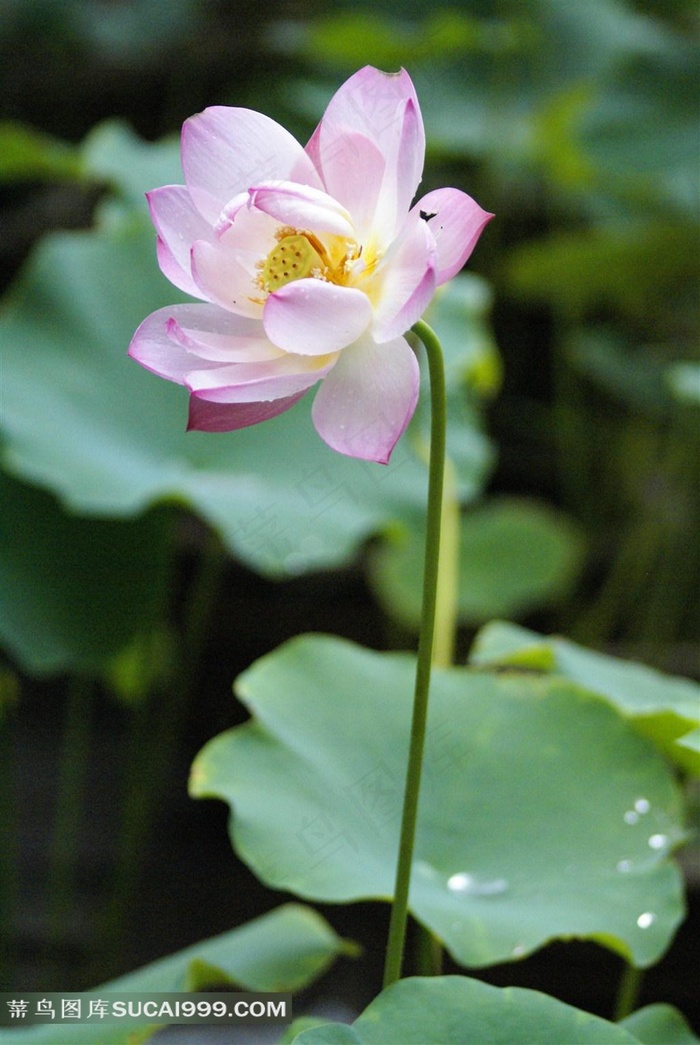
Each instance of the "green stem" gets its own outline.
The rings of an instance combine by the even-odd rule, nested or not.
[[[428,360],[431,394],[431,433],[422,616],[419,640],[412,723],[394,896],[390,924],[384,979],[385,987],[399,980],[401,973],[408,909],[408,900],[425,738],[432,661],[439,560],[446,431],[446,405],[444,367],[441,346],[432,329],[420,320],[412,329],[425,346]]]

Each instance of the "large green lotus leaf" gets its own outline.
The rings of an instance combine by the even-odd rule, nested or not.
[[[147,142],[136,136],[129,126],[117,120],[109,120],[98,125],[87,135],[81,146],[81,157],[84,175],[89,178],[110,183],[130,204],[139,206],[145,214],[147,210],[145,192],[160,185],[184,182],[180,162],[180,147],[178,138],[166,138],[154,143]]]
[[[696,1045],[700,1040],[694,1033],[681,1013],[672,1006],[665,1004],[652,1004],[636,1011],[621,1021],[620,1025],[630,1032],[643,1045]]]
[[[506,279],[516,295],[525,299],[546,302],[576,315],[590,310],[613,309],[635,319],[663,316],[670,302],[684,303],[679,289],[697,286],[698,261],[691,245],[697,241],[697,228],[686,221],[680,222],[654,220],[632,223],[628,219],[601,227],[574,231],[558,229],[545,237],[521,244],[510,253],[506,269]]]
[[[162,500],[185,503],[220,531],[229,548],[252,567],[276,576],[347,562],[366,537],[395,519],[416,513],[426,500],[426,468],[403,438],[387,467],[346,458],[330,450],[315,433],[310,418],[310,396],[290,411],[259,426],[227,434],[186,433],[186,391],[147,373],[125,355],[134,328],[149,312],[179,297],[156,270],[153,231],[141,218],[112,215],[112,221],[94,232],[50,236],[40,247],[11,298],[0,326],[4,350],[2,425],[6,442],[4,461],[11,471],[53,491],[71,510],[97,515],[132,516]],[[486,460],[480,445],[475,448],[472,494],[482,483]],[[461,494],[470,494],[463,481]]]
[[[464,965],[486,965],[527,954],[554,937],[593,937],[643,967],[655,961],[667,946],[682,914],[681,880],[668,852],[682,837],[681,798],[668,764],[607,702],[568,681],[527,674],[456,668],[434,672],[410,909]],[[222,797],[232,805],[232,840],[238,853],[267,885],[326,902],[392,897],[415,667],[412,654],[378,654],[336,638],[304,635],[262,659],[239,678],[236,690],[255,718],[209,742],[195,760],[190,784],[193,795]]]
[[[290,992],[299,990],[318,978],[340,954],[356,954],[357,946],[339,938],[320,914],[305,906],[290,902],[236,929],[193,945],[183,950],[102,985],[92,991],[101,993],[202,991],[225,985],[232,985],[243,990],[270,992]],[[158,1027],[131,1022],[128,1027],[113,1024],[100,1027],[84,1024],[52,1027],[45,1025],[19,1030],[2,1029],[2,1045],[127,1045],[149,1038]]]
[[[643,1045],[696,1045],[700,1040],[694,1033],[681,1013],[672,1006],[665,1004],[652,1004],[636,1011],[621,1021],[620,1025],[629,1031]]]
[[[16,182],[43,179],[78,179],[80,175],[80,166],[75,147],[18,122],[12,121],[0,121],[0,181]]]
[[[475,507],[462,517],[459,556],[458,612],[461,623],[481,623],[496,616],[514,616],[558,600],[569,592],[576,578],[582,555],[581,537],[571,522],[560,513],[531,501],[504,497]],[[370,573],[373,588],[388,614],[416,631],[420,624],[422,605],[422,575],[424,555],[424,523],[421,517],[411,527],[395,533],[373,550]]]
[[[109,659],[124,648],[135,635],[154,626],[162,613],[168,578],[170,513],[160,509],[135,520],[90,520],[64,512],[48,493],[25,485],[0,473],[0,497],[4,506],[0,519],[0,637],[6,650],[32,673],[66,671],[94,673],[101,670]]]
[[[592,651],[563,638],[544,636],[519,626],[495,620],[483,628],[476,637],[470,656],[473,664],[490,666],[499,665],[533,668],[566,677],[606,697],[626,716],[632,720],[636,728],[659,745],[666,754],[687,770],[700,773],[700,752],[695,738],[700,710],[700,686],[691,680],[664,674],[644,665]]]
[[[677,34],[673,36],[660,37],[656,52],[620,64],[591,108],[581,126],[581,145],[601,176],[607,179],[612,188],[618,187],[630,197],[646,202],[660,197],[666,205],[671,203],[692,221],[697,222],[697,138],[698,131],[699,73],[698,54],[694,42]]]
[[[406,978],[384,990],[350,1026],[335,1023],[302,1031],[294,1040],[294,1045],[386,1045],[399,1042],[403,1045],[425,1045],[429,1042],[438,1042],[442,1045],[462,1045],[466,1042],[494,1045],[610,1045],[637,1042],[636,1038],[626,1029],[563,1003],[545,994],[522,988],[498,988],[466,977],[446,976],[427,978]]]
[[[424,117],[430,146],[455,154],[484,155],[505,165],[511,180],[515,161],[522,165],[538,155],[539,107],[581,83],[599,88],[624,59],[659,54],[665,58],[669,39],[651,19],[645,18],[615,0],[597,0],[594,19],[587,5],[546,0],[530,0],[525,18],[520,0],[508,0],[484,18],[453,8],[435,11],[427,5],[412,23],[382,16],[374,8],[369,12],[336,13],[277,32],[277,45],[326,70],[329,53],[335,65],[352,70],[364,61],[384,68],[405,65],[411,69]],[[308,113],[319,117],[330,93],[307,87],[301,94],[301,101]]]

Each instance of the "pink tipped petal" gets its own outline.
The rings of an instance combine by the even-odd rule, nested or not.
[[[185,293],[203,300],[207,299],[194,281],[189,271],[185,271],[175,258],[166,243],[158,237],[156,243],[156,253],[159,267],[164,276],[176,287]]]
[[[225,402],[241,402],[266,401],[282,398],[307,389],[323,377],[332,368],[336,357],[324,357],[322,361],[286,355],[279,359],[257,363],[240,363],[216,368],[190,371],[185,382],[190,391],[210,401]]]
[[[193,366],[193,355],[169,335],[169,324],[177,308],[186,306],[173,306],[158,310],[147,317],[140,325],[134,335],[129,347],[128,354],[146,369],[166,379],[184,385],[186,375]],[[206,362],[202,361],[197,365],[206,366]],[[207,307],[192,305],[191,308]]]
[[[128,353],[146,368],[162,377],[185,385],[192,370],[215,369],[222,365],[240,362],[255,363],[279,358],[284,354],[269,342],[260,323],[225,311],[212,304],[179,304],[160,309],[149,316],[135,332]]]
[[[328,193],[345,206],[352,217],[358,239],[362,240],[368,236],[375,213],[384,174],[385,162],[382,152],[368,137],[357,132],[348,132],[337,140],[335,149],[326,149],[324,156],[323,176]],[[316,135],[306,148],[313,150]]]
[[[199,239],[214,241],[212,229],[195,207],[186,187],[177,185],[169,185],[154,190],[146,194],[153,223],[158,234],[158,260],[164,275],[180,289],[201,298],[201,293],[191,276],[190,265],[190,255],[192,244]]]
[[[214,226],[214,232],[217,237],[221,237],[232,225],[241,212],[248,208],[249,200],[249,193],[246,191],[238,194],[226,203],[221,212]]]
[[[327,107],[318,129],[307,146],[307,151],[323,171],[327,162],[333,161],[333,150],[338,147],[338,142],[349,132],[356,132],[371,140],[386,156],[395,146],[395,140],[401,136],[404,110],[406,102],[411,99],[419,112],[416,94],[409,76],[404,70],[394,74],[382,72],[370,66],[366,66],[353,75],[338,89]]]
[[[227,403],[210,402],[195,395],[190,395],[187,431],[196,430],[210,432],[228,432],[251,426],[276,416],[291,408],[306,392],[302,391],[294,395],[269,402]]]
[[[342,166],[346,161],[349,135],[360,135],[369,140],[378,151],[384,161],[384,173],[380,201],[375,212],[386,243],[395,230],[400,199],[405,213],[418,185],[424,161],[425,142],[422,117],[413,85],[407,73],[388,74],[366,66],[344,83],[331,100],[321,122],[307,148],[323,176],[329,191],[336,195],[342,179]],[[377,165],[373,162],[371,173],[376,177]]]
[[[409,98],[404,104],[401,114],[400,133],[392,138],[386,154],[386,167],[377,207],[374,229],[380,241],[386,243],[391,241],[404,220],[422,177],[425,152],[425,140],[422,119],[416,102]]]
[[[485,226],[494,216],[480,207],[470,196],[455,188],[441,188],[426,194],[414,207],[412,212],[419,212],[426,217],[427,224],[435,239],[437,247],[437,285],[441,285],[458,273],[471,254]]]
[[[279,222],[264,212],[248,207],[249,195],[245,194],[245,206],[234,209],[225,208],[217,225],[218,242],[230,252],[241,265],[252,271],[257,261],[264,259],[266,255],[276,244],[275,234],[279,227]]]
[[[319,434],[332,449],[350,456],[385,464],[413,414],[417,402],[419,383],[419,368],[415,355],[403,337],[378,345],[366,337],[346,349],[323,382],[315,397],[312,413],[314,424]]]
[[[250,270],[236,260],[234,253],[218,245],[213,245],[205,241],[199,241],[192,247],[192,275],[198,287],[208,300],[242,316],[259,317],[261,312],[261,302],[254,299],[263,293],[255,286]]]
[[[345,237],[352,237],[354,233],[352,219],[345,208],[325,192],[311,187],[278,181],[261,184],[250,189],[250,201],[252,206],[264,212],[283,224],[304,230],[308,229],[317,232],[325,232]]]
[[[227,364],[235,362],[258,362],[278,358],[285,354],[267,339],[260,323],[249,320],[256,328],[253,333],[225,333],[197,330],[183,327],[172,315],[167,324],[167,332],[169,336],[199,360]],[[193,357],[192,366],[198,365]],[[218,309],[225,316],[230,314]],[[235,316],[236,319],[244,318]]]
[[[372,307],[367,295],[358,290],[315,279],[301,279],[285,285],[268,297],[263,311],[263,324],[267,335],[272,342],[287,352],[303,355],[322,355],[339,351],[356,340],[368,327],[372,319]]]
[[[435,289],[435,246],[433,238],[424,221],[416,215],[408,218],[400,235],[394,242],[375,278],[381,282],[380,298],[374,314],[373,336],[378,343],[388,341],[404,333],[420,318],[430,301]]]
[[[224,205],[236,195],[262,180],[287,179],[321,187],[312,161],[291,134],[267,116],[247,109],[213,106],[185,121],[182,133],[182,164],[188,189],[196,206],[207,220],[214,224]]]

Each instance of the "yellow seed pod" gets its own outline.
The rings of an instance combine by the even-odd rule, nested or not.
[[[304,235],[294,234],[282,238],[277,245],[268,255],[262,268],[261,279],[263,287],[271,293],[290,282],[310,276],[316,271],[323,268],[322,258]]]

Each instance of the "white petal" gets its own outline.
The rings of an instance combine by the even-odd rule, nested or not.
[[[415,206],[412,213],[417,212],[423,215],[435,239],[437,248],[437,286],[452,278],[463,266],[471,254],[482,231],[493,215],[483,210],[470,196],[455,188],[441,188],[426,194]]]
[[[342,352],[335,366],[326,377],[315,397],[312,412],[314,424],[321,437],[334,449],[347,455],[386,464],[394,447],[412,417],[418,397],[419,369],[415,355],[403,337],[378,345],[368,338],[363,338]]]
[[[379,297],[374,314],[373,336],[377,341],[384,342],[405,333],[421,316],[432,298],[435,288],[435,242],[425,222],[416,214],[412,214],[406,222],[399,237],[395,240],[377,272],[375,279],[380,286]]]
[[[147,198],[153,223],[158,234],[158,258],[161,269],[168,279],[185,292],[201,298],[201,292],[192,278],[190,267],[190,256],[193,243],[197,240],[214,241],[214,233],[211,226],[202,216],[195,206],[186,187],[178,185],[167,185],[147,193]]]
[[[197,285],[209,300],[219,305],[223,308],[244,316],[259,317],[261,313],[261,302],[254,300],[263,293],[254,283],[250,270],[238,262],[233,252],[217,244],[212,244],[205,241],[199,241],[194,244],[192,251],[192,275]]]
[[[376,147],[383,159],[380,201],[377,205],[375,229],[384,243],[389,242],[406,212],[420,180],[424,161],[425,139],[420,109],[413,85],[407,73],[388,74],[366,66],[344,83],[331,100],[317,129],[306,149],[323,175],[328,190],[339,199],[345,201],[342,185],[342,165],[350,166],[354,135],[358,134],[368,139]],[[374,182],[379,176],[379,165],[373,161],[367,176]]]
[[[282,398],[306,390],[323,377],[333,365],[335,357],[320,360],[286,355],[280,359],[256,363],[243,363],[189,372],[185,385],[193,392],[209,401],[224,402],[256,402]]]
[[[358,132],[348,131],[335,141],[334,146],[325,149],[323,155],[323,176],[328,193],[342,204],[351,215],[358,242],[366,241],[371,230],[385,171],[385,159],[380,149],[366,136]]]
[[[155,311],[140,325],[131,342],[129,354],[147,369],[167,379],[184,385],[193,370],[213,370],[232,363],[257,363],[288,357],[268,340],[261,323],[223,310],[213,304],[177,304]],[[300,360],[297,367],[302,370],[306,364]],[[308,363],[309,367],[321,365],[318,361]]]
[[[303,355],[323,355],[341,350],[356,340],[368,327],[372,318],[372,309],[368,297],[358,290],[311,278],[307,278],[288,283],[269,296],[264,306],[263,323],[267,335],[273,343],[286,351]]]
[[[302,230],[309,230],[315,232],[325,232],[349,238],[355,234],[350,216],[345,208],[325,192],[307,186],[278,181],[259,184],[251,188],[250,195],[251,205],[276,219],[283,224]]]
[[[263,180],[287,179],[321,187],[312,161],[291,134],[267,116],[248,109],[214,106],[188,119],[183,126],[181,147],[183,168],[188,189],[197,207],[212,224],[216,221],[224,205],[238,193]]]

